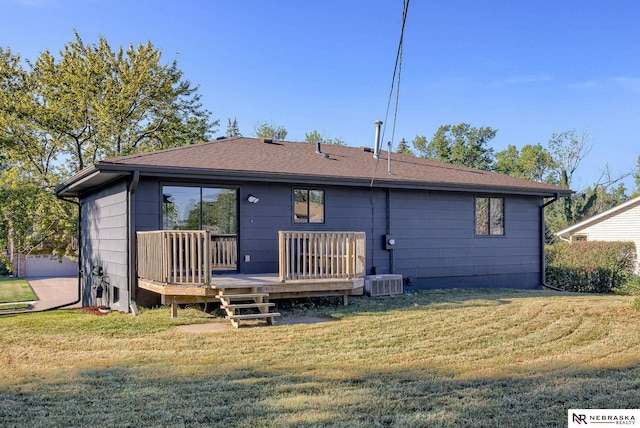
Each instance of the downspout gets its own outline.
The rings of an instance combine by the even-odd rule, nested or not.
[[[547,288],[556,291],[566,291],[559,288],[546,284],[546,272],[545,249],[545,231],[544,210],[545,208],[555,202],[559,199],[559,195],[557,192],[554,197],[549,201],[540,206],[540,214],[541,236],[540,260],[541,274],[541,284],[543,288]]]
[[[129,185],[127,197],[128,211],[128,222],[127,226],[128,230],[128,293],[128,308],[133,314],[137,315],[138,313],[137,307],[135,302],[136,282],[137,277],[136,273],[137,259],[136,242],[135,217],[135,194],[139,181],[140,174],[138,170],[133,171],[133,177]]]

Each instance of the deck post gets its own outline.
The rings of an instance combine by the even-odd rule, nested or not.
[[[171,318],[177,318],[177,305],[175,302],[175,300],[172,300],[171,303]]]
[[[212,267],[212,251],[211,253],[212,245],[211,240],[212,240],[210,231],[206,231],[204,238],[204,271],[205,269],[204,278],[204,284],[208,285],[211,283]]]

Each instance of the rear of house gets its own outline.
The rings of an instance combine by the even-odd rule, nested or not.
[[[143,304],[158,304],[159,295],[137,287],[136,232],[175,230],[203,230],[229,250],[224,263],[214,261],[213,273],[220,275],[232,273],[250,275],[280,272],[282,254],[278,232],[357,232],[365,235],[364,270],[366,274],[401,274],[405,281],[405,289],[455,287],[492,287],[539,288],[542,281],[543,225],[543,206],[545,199],[568,195],[570,191],[553,186],[413,157],[383,153],[375,160],[368,148],[327,146],[319,150],[311,144],[244,138],[240,137],[191,146],[103,161],[71,178],[56,189],[59,196],[78,197],[81,204],[81,245],[83,304],[93,306],[100,298],[116,309],[127,310],[131,301]]]

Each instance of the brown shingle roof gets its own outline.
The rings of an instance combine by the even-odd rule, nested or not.
[[[321,149],[328,157],[317,154],[315,144],[281,141],[273,141],[251,138],[237,137],[160,151],[104,160],[94,165],[99,170],[138,170],[142,173],[152,171],[159,174],[166,172],[213,176],[235,177],[293,182],[314,182],[321,184],[370,185],[372,181],[377,186],[459,190],[492,191],[550,196],[555,194],[568,195],[572,191],[555,186],[421,158],[395,154],[391,155],[391,175],[387,171],[388,153],[383,151],[379,160],[375,160],[372,153],[363,148],[325,145]]]

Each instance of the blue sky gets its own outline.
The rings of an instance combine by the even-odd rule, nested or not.
[[[253,125],[262,120],[287,127],[289,140],[303,140],[306,133],[315,129],[331,138],[339,137],[354,146],[373,144],[375,120],[384,120],[401,24],[402,0],[328,0],[316,1],[262,0],[209,1],[119,0],[0,0],[0,45],[33,60],[44,50],[56,52],[73,39],[72,29],[76,29],[86,43],[94,43],[101,34],[115,47],[149,41],[162,50],[164,62],[176,60],[188,79],[199,85],[205,107],[222,123],[216,136],[224,135],[227,119],[236,117],[243,135],[253,136]],[[578,191],[597,180],[606,162],[616,175],[634,170],[640,147],[640,1],[634,0],[539,0],[532,2],[497,0],[411,0],[406,26],[400,98],[394,145],[403,137],[410,141],[417,135],[431,137],[440,125],[464,122],[499,129],[491,145],[498,151],[512,145],[546,143],[554,132],[570,130],[589,133],[592,151],[583,162],[572,187]],[[391,139],[391,114],[387,123],[385,142]],[[633,179],[627,179],[628,188],[633,188]]]

